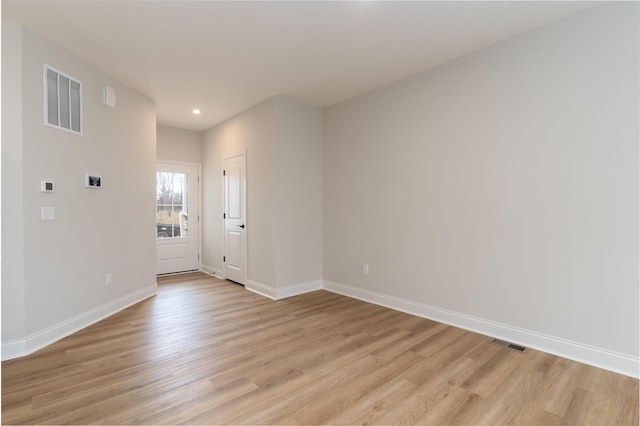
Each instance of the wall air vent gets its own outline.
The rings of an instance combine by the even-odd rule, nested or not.
[[[520,352],[524,352],[528,349],[520,345],[498,339],[492,339],[491,343],[510,349]]]
[[[44,119],[46,125],[72,132],[78,134],[82,134],[82,82],[71,77],[45,64],[44,67]]]

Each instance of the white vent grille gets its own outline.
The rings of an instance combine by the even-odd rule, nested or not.
[[[44,69],[44,114],[45,124],[54,127],[72,132],[78,134],[82,134],[82,82],[71,77],[45,64]]]

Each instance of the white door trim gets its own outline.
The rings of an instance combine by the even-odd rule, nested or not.
[[[247,214],[247,149],[223,156],[221,170],[225,170],[225,161],[240,156],[244,156],[244,182],[242,206],[242,212],[246,225],[248,221]],[[243,233],[243,257],[244,262],[243,281],[241,284],[246,285],[248,278],[248,250],[247,248],[248,234],[250,227],[247,225]],[[223,240],[223,255],[225,258],[228,254],[226,232],[226,225],[224,217],[222,217],[221,221]],[[226,193],[225,180],[224,175],[221,184],[222,189],[221,193],[223,214],[226,210]],[[224,277],[226,278],[226,263],[223,261],[222,269]]]
[[[202,272],[202,238],[203,234],[202,205],[202,167],[200,163],[196,163],[179,161],[160,159],[156,159],[156,171],[158,163],[172,165],[196,167],[198,176],[197,187],[197,200],[198,206],[197,210],[198,220],[198,251],[199,255],[198,266],[198,270]]]

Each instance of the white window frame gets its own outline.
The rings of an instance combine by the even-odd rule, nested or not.
[[[43,76],[44,110],[44,125],[51,127],[78,135],[83,135],[84,126],[83,121],[83,84],[80,80],[45,63],[44,66]],[[79,111],[80,115],[79,119],[80,123],[80,131],[73,130],[71,123],[71,95],[69,94],[69,122],[70,128],[68,129],[60,125],[60,106],[59,85],[60,75],[70,80],[69,88],[69,92],[71,91],[71,82],[76,82],[79,86]],[[48,120],[48,103],[48,84],[47,71],[50,70],[58,74],[57,84],[58,100],[58,124],[51,124]]]

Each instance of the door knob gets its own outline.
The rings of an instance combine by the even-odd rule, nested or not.
[[[241,225],[236,225],[241,228],[245,228],[245,225],[243,224]]]

